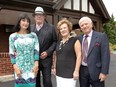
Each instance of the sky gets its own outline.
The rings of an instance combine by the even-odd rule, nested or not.
[[[108,12],[111,17],[112,13],[116,21],[116,0],[103,0],[103,1]]]

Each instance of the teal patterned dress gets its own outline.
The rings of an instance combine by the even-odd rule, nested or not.
[[[32,32],[28,34],[20,34],[14,33],[10,35],[9,40],[9,53],[12,64],[16,64],[20,69],[22,72],[22,78],[18,78],[15,72],[14,71],[15,83],[15,87],[35,87],[36,83],[36,79],[33,72],[32,71],[32,70],[34,66],[35,61],[38,61],[39,59],[39,44],[38,39],[35,33],[33,32]],[[15,57],[14,52],[18,53],[17,54]]]

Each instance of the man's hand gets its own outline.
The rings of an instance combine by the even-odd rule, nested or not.
[[[105,80],[107,77],[108,76],[102,73],[100,73],[99,78],[101,82],[104,81],[105,81]]]
[[[46,51],[45,51],[41,53],[40,56],[41,59],[45,59],[48,55]]]

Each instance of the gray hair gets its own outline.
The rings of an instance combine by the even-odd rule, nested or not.
[[[83,20],[88,20],[91,24],[92,22],[91,18],[90,18],[86,16],[82,17],[79,21],[79,26],[80,24]]]

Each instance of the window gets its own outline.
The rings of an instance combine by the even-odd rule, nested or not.
[[[87,12],[88,8],[87,6],[88,2],[88,0],[82,0],[82,11],[83,11]]]
[[[64,4],[64,8],[71,9],[71,0],[69,0]]]
[[[95,12],[90,2],[89,5],[89,13],[93,13],[94,15]]]
[[[80,10],[80,0],[74,0],[73,3],[73,9],[76,10]]]

